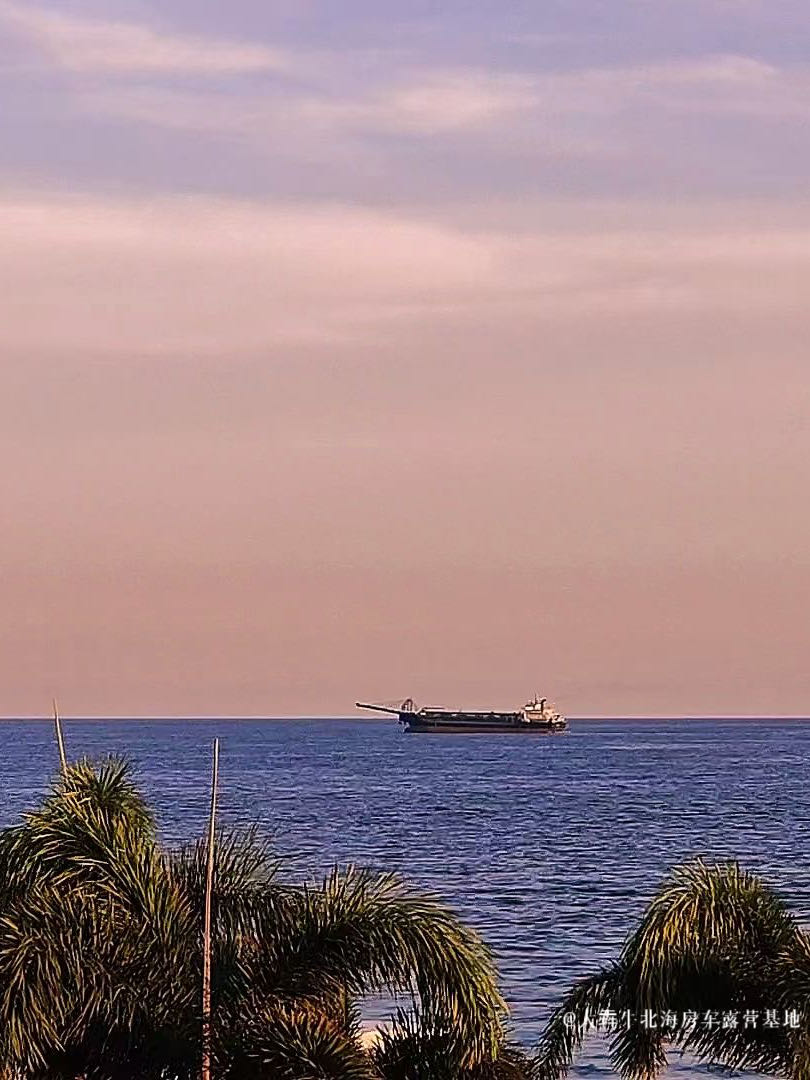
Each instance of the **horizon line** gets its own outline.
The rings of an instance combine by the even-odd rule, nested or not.
[[[359,720],[372,723],[389,722],[377,717],[372,717],[362,714],[336,714],[319,713],[285,714],[104,714],[59,714],[62,721],[175,721],[225,721],[246,720],[265,721],[288,720]],[[674,714],[636,713],[598,714],[573,714],[566,717],[569,721],[626,720],[810,720],[810,713],[774,714],[759,714],[731,713],[715,714],[690,712]],[[0,722],[31,721],[53,722],[53,717],[45,714],[32,714],[26,715],[11,714],[0,716]]]

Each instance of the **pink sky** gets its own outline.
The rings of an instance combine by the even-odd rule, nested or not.
[[[54,693],[66,714],[347,714],[357,698],[513,706],[539,690],[571,714],[810,713],[805,653],[810,587],[808,544],[810,206],[800,199],[790,126],[805,122],[808,76],[799,59],[754,51],[757,3],[745,5],[752,40],[721,44],[715,3],[704,5],[704,35],[666,55],[667,24],[628,26],[597,48],[582,26],[521,26],[521,46],[491,40],[492,25],[513,39],[517,5],[479,26],[450,4],[446,23],[406,26],[397,52],[359,1],[343,31],[354,65],[331,39],[330,5],[305,5],[310,22],[280,6],[274,27],[249,3],[234,4],[228,27],[198,21],[182,3],[171,26],[149,5],[66,4],[59,10],[0,3],[10,115],[0,185],[0,420],[2,533],[1,714],[44,714]],[[566,37],[558,52],[526,52],[531,34]]]

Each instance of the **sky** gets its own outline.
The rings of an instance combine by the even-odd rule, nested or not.
[[[810,340],[810,22],[799,0],[448,0],[443,4],[357,0],[63,0],[58,4],[0,0],[0,681],[3,715],[45,715],[55,694],[66,715],[352,714],[355,699],[515,707],[538,691],[570,714],[808,714]]]

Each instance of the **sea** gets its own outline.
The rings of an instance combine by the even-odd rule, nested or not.
[[[810,913],[810,721],[768,719],[574,719],[568,732],[553,736],[487,735],[405,735],[393,721],[338,718],[65,721],[69,756],[126,755],[155,808],[164,841],[173,845],[203,836],[208,809],[212,740],[220,738],[220,801],[222,822],[235,825],[258,824],[271,833],[289,880],[314,879],[341,863],[399,872],[420,889],[442,899],[482,934],[497,956],[517,1038],[531,1047],[554,1007],[571,984],[614,958],[672,866],[698,855],[708,860],[736,859],[778,889],[801,921]],[[0,825],[14,822],[41,797],[58,766],[52,726],[38,721],[0,722]],[[576,1078],[612,1076],[603,1040],[593,1036],[570,1074]],[[717,1076],[716,1069],[673,1055],[667,1077]],[[374,1020],[383,1004],[371,1001],[367,1007]]]

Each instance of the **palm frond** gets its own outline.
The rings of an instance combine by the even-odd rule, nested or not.
[[[615,967],[575,987],[552,1019],[540,1045],[545,1077],[563,1077],[582,1040],[588,1009],[592,1019],[601,1009],[629,1019],[610,1034],[612,1063],[623,1076],[645,1080],[656,1075],[665,1064],[667,1043],[690,1051],[704,1060],[781,1075],[790,1071],[798,1036],[782,1027],[723,1023],[721,1018],[796,1006],[796,960],[806,940],[781,900],[758,879],[733,863],[710,866],[698,860],[675,869],[645,913],[638,928],[628,940]],[[710,1024],[703,1019],[716,1016]]]
[[[124,762],[108,761],[95,770],[86,761],[68,768],[40,809],[27,815],[22,826],[3,832],[0,847],[0,1074],[5,1064],[22,1072],[72,1056],[89,1068],[107,1044],[118,1042],[132,1050],[134,1034],[172,1022],[189,1011],[192,990],[187,975],[188,944],[196,929],[190,907],[169,874],[155,839],[152,817],[130,779]]]
[[[537,1073],[539,1080],[559,1080],[566,1075],[582,1045],[585,1035],[594,1019],[604,1012],[619,1014],[623,1004],[624,971],[617,965],[578,982],[566,995],[552,1015],[542,1035],[537,1050]]]
[[[41,805],[14,828],[0,831],[0,1077],[10,1080],[60,1080],[82,1075],[91,1080],[186,1080],[198,1072],[204,849],[198,845],[171,855],[161,850],[151,814],[123,762],[112,759],[95,768],[88,761],[69,766]],[[220,1075],[378,1080],[374,1064],[359,1042],[358,1002],[369,990],[401,991],[418,1002],[424,1024],[449,1033],[458,1067],[471,1080],[508,1077],[507,1062],[518,1063],[517,1050],[504,1045],[504,1009],[491,956],[480,938],[440,904],[409,889],[396,877],[351,869],[330,874],[319,886],[305,888],[280,884],[272,846],[255,831],[218,834],[214,915],[212,993]]]
[[[492,1057],[497,1048],[506,1007],[499,990],[492,956],[480,938],[442,905],[409,889],[397,876],[352,869],[331,873],[318,889],[307,889],[299,896],[289,897],[281,937],[267,921],[264,926],[276,967],[274,978],[279,992],[301,997],[325,996],[345,988],[354,995],[378,990],[415,992],[425,1013],[443,1018],[459,1033],[468,1064]]]
[[[462,1062],[458,1037],[455,1031],[438,1018],[426,1016],[417,1009],[410,1012],[399,1010],[390,1025],[380,1029],[377,1043],[372,1052],[374,1064],[384,1080],[536,1080],[535,1062],[519,1047],[503,1039],[492,1058],[467,1067]]]
[[[356,1037],[315,1010],[304,1008],[290,1008],[276,1003],[257,1015],[239,1032],[238,1041],[234,1046],[220,1046],[220,1056],[227,1060],[227,1075],[237,1080],[379,1080],[370,1057],[364,1052]]]
[[[218,828],[215,833],[216,873],[219,895],[240,895],[246,890],[267,886],[277,875],[281,863],[273,848],[272,837],[262,834],[255,825],[247,828],[237,829]],[[207,846],[206,841],[200,840],[195,843],[183,846],[171,854],[170,859],[173,870],[189,894],[198,897],[203,897],[206,868]]]
[[[796,923],[779,898],[757,878],[733,863],[708,866],[700,859],[676,869],[648,908],[639,927],[625,946],[623,958],[635,982],[641,1004],[662,1008],[687,979],[694,979],[705,965],[734,958],[736,975],[754,974],[740,966],[753,959],[756,969],[778,965],[780,956],[795,945],[797,930]]]

